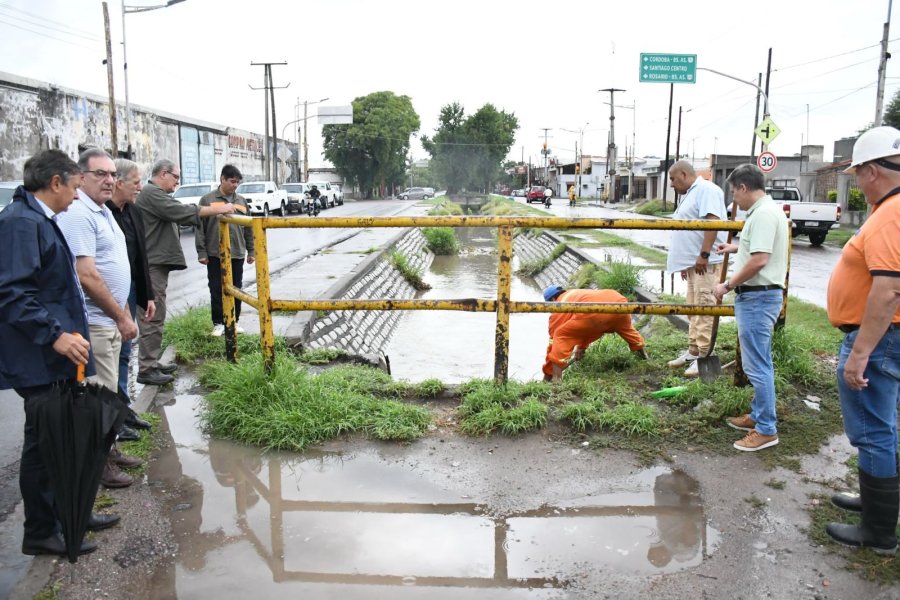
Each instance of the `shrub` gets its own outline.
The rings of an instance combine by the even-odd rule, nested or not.
[[[868,207],[864,195],[860,189],[856,188],[851,188],[849,191],[848,206],[848,210],[853,211],[866,211]]]
[[[828,190],[826,194],[826,200],[827,202],[831,202],[833,203],[837,201],[837,190]]]
[[[426,239],[429,248],[435,255],[451,255],[457,253],[459,246],[456,231],[450,227],[429,227],[421,230]]]
[[[653,199],[637,206],[634,211],[635,213],[649,215],[659,215],[663,213],[663,209],[661,201],[657,199]]]

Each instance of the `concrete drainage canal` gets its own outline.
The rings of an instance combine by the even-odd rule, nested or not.
[[[340,439],[303,453],[270,452],[205,437],[196,427],[196,415],[203,405],[202,391],[190,375],[178,379],[173,402],[163,407],[162,433],[173,442],[164,444],[147,475],[157,495],[170,512],[179,551],[154,573],[150,597],[363,598],[494,599],[517,598],[592,598],[629,589],[629,581],[652,574],[671,573],[700,565],[716,547],[720,534],[708,524],[697,481],[681,471],[661,466],[635,472],[628,453],[603,452],[558,443],[546,436],[468,438],[440,425],[422,440],[406,445]],[[333,313],[309,320],[306,344],[321,348],[340,338],[349,352],[373,356],[385,352],[391,356],[394,376],[415,380],[436,377],[449,382],[492,376],[493,314],[413,311],[401,317],[396,313]],[[418,262],[432,288],[425,297],[492,297],[496,288],[496,242],[492,229],[460,230],[463,251],[456,257],[432,257],[417,230],[401,234],[392,246]],[[546,315],[512,315],[510,376],[523,380],[539,378],[546,345]],[[410,297],[416,292],[391,270],[389,260],[373,258],[367,269],[335,285],[333,297]],[[566,281],[589,256],[569,248],[533,278],[514,277],[513,294],[516,299],[540,299],[540,287],[551,281]],[[515,241],[519,261],[551,253],[559,239],[544,234]]]

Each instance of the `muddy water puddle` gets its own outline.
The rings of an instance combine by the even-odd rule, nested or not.
[[[697,482],[682,472],[659,467],[627,475],[600,476],[605,464],[596,452],[534,442],[538,447],[495,440],[425,439],[405,447],[362,442],[341,444],[342,451],[275,452],[264,455],[257,449],[205,438],[197,429],[196,417],[202,397],[181,392],[174,403],[164,408],[162,434],[173,439],[151,464],[147,478],[169,511],[179,551],[154,575],[152,598],[556,598],[585,597],[584,581],[602,570],[637,576],[673,572],[699,565],[716,547],[719,534],[707,524]]]

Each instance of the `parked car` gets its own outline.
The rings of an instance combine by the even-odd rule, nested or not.
[[[526,195],[526,202],[529,204],[534,201],[536,201],[539,203],[543,203],[545,199],[544,197],[545,187],[543,186],[532,186],[528,191]]]
[[[332,188],[334,192],[335,201],[337,205],[343,205],[344,201],[343,191],[341,185],[336,184],[332,184]]]
[[[0,211],[12,202],[13,195],[17,187],[22,184],[22,181],[2,181],[0,184]]]
[[[526,193],[525,189],[516,189],[512,191],[511,195],[514,197],[525,197]]]
[[[306,183],[284,183],[281,187],[288,195],[287,206],[286,208],[289,213],[292,212],[305,213],[307,209],[307,204],[309,200],[306,194],[308,187]]]
[[[412,187],[405,190],[399,194],[399,197],[404,200],[408,200],[413,199],[413,200],[428,199],[434,197],[434,192],[433,188]]]
[[[268,216],[273,212],[281,216],[285,215],[287,211],[288,193],[271,181],[258,181],[254,182],[243,182],[235,191],[246,198],[251,215],[259,215]]]
[[[219,184],[218,182],[201,182],[181,185],[174,193],[172,197],[184,204],[191,204],[195,205],[199,203],[200,198],[208,193],[217,189]]]

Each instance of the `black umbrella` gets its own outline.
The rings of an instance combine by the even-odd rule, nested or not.
[[[125,416],[116,394],[105,387],[89,383],[58,383],[30,402],[31,417],[38,433],[39,450],[50,477],[58,518],[62,526],[69,562],[76,562],[95,500],[100,478],[108,453]]]

